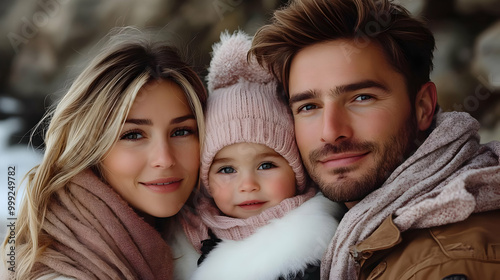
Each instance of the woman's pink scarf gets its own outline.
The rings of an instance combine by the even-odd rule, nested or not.
[[[169,247],[157,231],[136,214],[124,200],[109,186],[100,181],[92,171],[86,170],[75,177],[69,185],[56,193],[56,199],[51,202],[42,228],[50,237],[53,241],[40,258],[39,273],[43,274],[56,273],[80,279],[173,279],[173,258]]]
[[[499,164],[500,142],[493,142],[480,146],[477,132],[480,126],[478,122],[466,113],[452,112],[450,113],[439,113],[436,120],[437,126],[417,151],[394,171],[381,188],[368,195],[345,214],[329,247],[321,267],[322,279],[357,279],[355,263],[349,252],[350,247],[359,243],[368,237],[391,214],[395,224],[401,232],[412,229],[433,227],[465,220],[472,213],[500,209],[500,168]]]

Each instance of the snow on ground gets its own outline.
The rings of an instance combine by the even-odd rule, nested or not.
[[[8,197],[12,194],[9,194],[9,181],[14,181],[17,188],[18,187],[25,174],[32,168],[40,162],[42,157],[41,153],[36,151],[31,147],[25,145],[7,146],[8,140],[12,133],[16,132],[17,128],[21,126],[21,120],[17,118],[11,118],[6,120],[0,121],[0,205],[0,235],[2,242],[6,233],[10,231],[8,227],[9,223],[17,221],[14,219],[10,219],[17,217],[17,210],[20,205],[20,199],[22,196],[22,192],[16,191],[17,200],[15,201],[16,215],[12,216],[9,213]],[[14,180],[9,178],[9,171],[13,172],[12,168],[15,168],[15,173]]]

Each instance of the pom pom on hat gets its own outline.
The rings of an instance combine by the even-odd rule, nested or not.
[[[244,142],[262,144],[272,149],[286,159],[294,172],[299,194],[305,190],[305,175],[295,140],[293,119],[286,104],[279,100],[277,92],[277,83],[271,74],[265,69],[261,67],[253,60],[247,61],[247,53],[251,46],[251,37],[240,31],[231,35],[226,32],[221,34],[221,41],[214,46],[207,79],[209,94],[206,113],[206,128],[205,139],[201,158],[200,179],[209,192],[208,173],[216,154],[223,148],[230,145]]]
[[[207,79],[208,87],[209,92],[238,83],[241,78],[251,82],[260,83],[267,83],[273,80],[272,75],[253,61],[249,65],[247,58],[247,53],[251,46],[251,37],[243,32],[237,32],[232,35],[227,30],[220,35],[221,41],[213,45],[212,58]]]

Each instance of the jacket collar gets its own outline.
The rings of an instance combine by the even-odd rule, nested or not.
[[[361,265],[369,258],[373,255],[374,252],[386,249],[393,247],[398,244],[402,241],[401,236],[401,232],[395,225],[393,221],[392,216],[388,216],[382,223],[370,236],[360,243],[350,247],[350,253],[357,263]]]

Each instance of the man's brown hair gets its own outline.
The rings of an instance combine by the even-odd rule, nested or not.
[[[424,23],[414,17],[403,7],[387,0],[296,0],[290,2],[287,6],[275,11],[271,23],[260,28],[255,35],[252,47],[249,52],[249,56],[253,55],[262,66],[268,68],[279,81],[284,90],[284,94],[288,97],[288,81],[291,62],[295,54],[302,49],[316,43],[340,39],[351,39],[359,48],[346,50],[346,53],[359,51],[370,42],[376,42],[381,46],[387,59],[394,69],[405,77],[412,104],[421,86],[430,80],[429,76],[433,66],[432,62],[435,45],[434,36]]]

